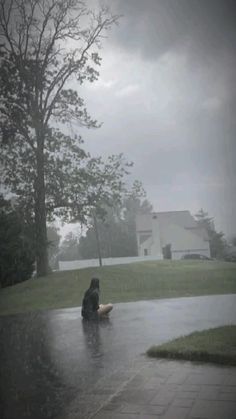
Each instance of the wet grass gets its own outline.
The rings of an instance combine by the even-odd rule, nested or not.
[[[189,335],[175,339],[162,345],[152,347],[146,352],[150,357],[187,360],[192,361],[207,362],[230,365],[236,365],[236,326],[230,325],[206,330],[199,332],[195,332]]]
[[[84,292],[88,287],[91,277],[96,276],[101,279],[101,302],[123,302],[164,298],[218,294],[236,293],[236,264],[232,263],[212,261],[151,261],[132,264],[89,268],[71,271],[56,272],[46,277],[29,280],[17,285],[0,290],[0,315],[44,309],[62,308],[80,306]]]

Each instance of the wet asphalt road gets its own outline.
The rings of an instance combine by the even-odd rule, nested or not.
[[[0,383],[0,419],[21,419],[28,418],[37,419],[68,418],[70,406],[76,401],[78,411],[83,411],[78,407],[93,402],[93,389],[100,382],[106,383],[107,377],[112,389],[112,381],[117,380],[120,371],[128,370],[131,364],[152,345],[161,343],[175,337],[206,328],[236,323],[236,295],[222,295],[158,300],[116,304],[109,320],[98,323],[83,323],[80,314],[80,308],[47,311],[9,316],[0,318],[0,358],[1,362]]]

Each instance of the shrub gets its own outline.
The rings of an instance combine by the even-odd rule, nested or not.
[[[31,239],[29,235],[27,235],[27,225],[18,212],[14,209],[12,209],[10,204],[2,198],[0,198],[0,287],[6,287],[21,282],[30,278],[33,272],[35,257]]]

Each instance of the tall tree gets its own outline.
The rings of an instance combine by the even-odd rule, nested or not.
[[[37,273],[39,277],[47,273],[48,264],[46,219],[57,209],[57,213],[64,216],[83,217],[82,210],[87,205],[95,205],[99,196],[115,199],[119,194],[119,183],[125,172],[125,167],[121,158],[112,157],[106,166],[98,159],[91,159],[79,146],[80,138],[71,138],[54,129],[55,123],[66,123],[73,120],[86,127],[98,127],[97,122],[91,119],[87,112],[83,99],[79,95],[75,86],[81,86],[85,81],[92,82],[100,76],[96,68],[102,63],[98,51],[102,37],[118,19],[103,8],[96,13],[89,10],[85,2],[76,0],[0,0],[0,89],[1,103],[0,107],[2,154],[2,163],[5,184],[25,200],[27,206],[33,211],[35,220]]]
[[[224,256],[226,247],[226,242],[223,237],[224,237],[224,233],[222,232],[217,232],[215,229],[214,220],[211,216],[210,218],[207,212],[206,212],[202,209],[200,209],[196,215],[195,213],[195,217],[199,226],[203,228],[207,231],[209,239],[209,241],[211,257],[216,258],[220,258]]]

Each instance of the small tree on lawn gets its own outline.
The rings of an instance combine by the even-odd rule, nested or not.
[[[210,249],[211,257],[216,258],[220,258],[224,256],[226,247],[226,242],[223,237],[224,237],[224,233],[220,232],[216,232],[214,222],[214,220],[211,216],[210,218],[207,212],[206,212],[202,209],[201,208],[195,216],[196,219],[199,226],[205,228],[208,234],[209,240]]]
[[[84,215],[83,208],[96,204],[98,199],[116,199],[122,186],[122,178],[126,170],[122,158],[111,157],[107,165],[102,163],[101,159],[93,159],[80,148],[81,137],[70,138],[54,127],[56,122],[66,123],[72,120],[88,128],[97,127],[97,122],[91,119],[87,112],[83,99],[79,95],[77,88],[86,81],[92,82],[98,78],[97,68],[101,62],[98,49],[105,32],[111,28],[118,18],[110,14],[108,10],[103,8],[96,13],[90,10],[82,0],[0,0],[0,92],[1,102],[0,106],[2,157],[1,161],[4,183],[21,198],[21,202],[34,214],[35,224],[37,275],[41,276],[47,273],[48,265],[46,219],[56,214],[82,219]]]
[[[115,206],[117,207],[105,208],[106,212],[103,216],[97,217],[97,227],[99,234],[99,240],[101,253],[102,257],[113,257],[136,256],[138,255],[136,232],[136,222],[135,224],[136,215],[140,213],[146,214],[152,212],[152,206],[147,200],[141,201],[139,197],[140,195],[144,195],[144,191],[139,187],[135,194],[128,197],[124,197],[120,205]],[[93,258],[98,256],[98,249],[94,223],[92,219],[85,236],[80,237],[79,248],[80,252],[83,258]]]

